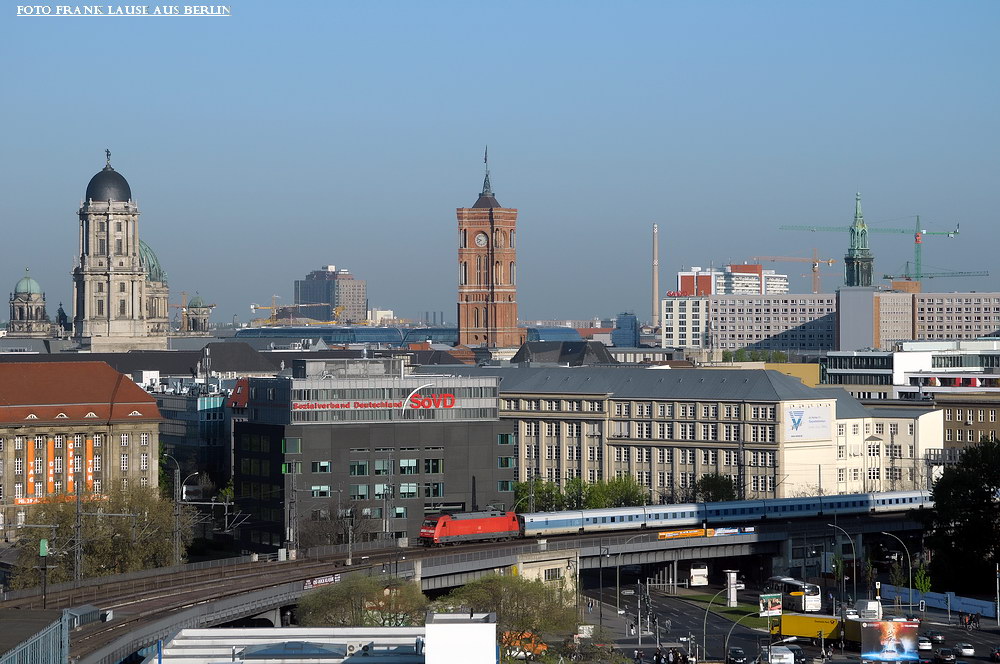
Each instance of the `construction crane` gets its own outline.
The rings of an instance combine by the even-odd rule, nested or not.
[[[820,293],[820,272],[819,267],[821,264],[832,265],[837,262],[836,259],[822,259],[818,257],[818,249],[813,248],[813,254],[812,258],[798,257],[768,256],[761,256],[751,257],[751,260],[758,261],[802,262],[811,263],[812,293]]]
[[[180,319],[181,319],[179,331],[184,332],[189,332],[189,323],[187,305],[187,293],[183,290],[181,293],[181,304],[170,304],[169,307],[172,308],[180,309]]]
[[[279,310],[282,310],[295,308],[317,306],[326,306],[321,303],[303,303],[278,306],[276,301],[281,296],[272,295],[272,302],[271,306],[254,304],[250,304],[251,312],[255,313],[259,310],[263,310],[271,312],[267,319],[256,319],[256,321],[263,325],[277,325],[279,320],[278,315]]]
[[[912,234],[914,241],[914,263],[913,280],[919,281],[923,278],[922,267],[922,244],[925,236],[944,236],[952,239],[959,234],[959,227],[956,223],[956,228],[952,231],[930,232],[920,227],[920,217],[916,216],[915,228],[911,229],[878,227],[868,226],[867,231],[871,233]],[[852,226],[819,226],[797,225],[781,225],[779,230],[802,230],[816,232],[850,232]]]
[[[990,273],[987,271],[943,271],[939,272],[925,272],[920,275],[924,278],[957,277],[988,277]],[[903,280],[910,281],[915,280],[915,274],[910,272],[910,262],[907,261],[905,269],[903,273],[899,275],[891,275],[887,274],[883,275],[883,279],[888,280]]]

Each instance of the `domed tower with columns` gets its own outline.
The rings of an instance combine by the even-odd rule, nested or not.
[[[74,292],[73,337],[83,346],[95,351],[122,351],[136,349],[166,349],[168,320],[166,276],[154,254],[139,238],[139,210],[126,179],[111,166],[110,151],[106,151],[106,166],[89,181],[84,202],[79,210],[79,265],[73,270]]]
[[[45,338],[49,337],[51,332],[51,325],[46,310],[44,293],[36,280],[31,277],[28,268],[25,268],[25,275],[18,281],[10,298],[10,321],[8,327],[8,336],[14,337]]]

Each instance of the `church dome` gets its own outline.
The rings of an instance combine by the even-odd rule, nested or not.
[[[191,308],[201,308],[205,307],[204,300],[197,294],[189,301],[187,306]]]
[[[28,267],[25,270],[25,276],[18,281],[14,290],[14,294],[19,295],[41,295],[42,291],[37,281],[30,277],[28,271]]]
[[[156,255],[153,251],[144,241],[140,240],[139,244],[140,260],[142,265],[145,270],[148,281],[167,283],[167,274],[163,269]]]
[[[123,202],[131,200],[131,194],[130,187],[125,178],[108,164],[90,180],[86,190],[85,200],[104,201],[119,201]]]

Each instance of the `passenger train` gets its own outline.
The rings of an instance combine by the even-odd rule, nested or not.
[[[518,514],[511,512],[485,512],[444,515],[427,519],[420,530],[420,541],[426,545],[570,534],[684,527],[708,527],[723,524],[747,524],[769,519],[780,520],[823,516],[900,512],[933,507],[933,502],[928,493],[920,491],[898,491],[891,492],[703,503],[679,504]]]

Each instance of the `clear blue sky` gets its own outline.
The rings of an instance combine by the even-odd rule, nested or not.
[[[779,232],[779,224],[849,224],[859,189],[869,223],[909,226],[917,213],[930,231],[961,223],[960,238],[927,240],[924,264],[951,269],[994,268],[1000,173],[999,2],[667,2],[375,2],[234,0],[229,18],[16,18],[14,2],[2,9],[3,238],[0,244],[0,281],[9,292],[27,264],[47,293],[51,315],[61,299],[69,307],[76,254],[78,204],[107,147],[142,209],[141,232],[169,273],[173,302],[184,289],[218,304],[214,319],[249,318],[249,305],[278,294],[291,303],[293,280],[326,263],[346,267],[368,282],[370,303],[410,317],[435,309],[454,319],[457,271],[455,207],[472,205],[482,184],[482,145],[489,143],[494,190],[502,205],[519,208],[519,297],[521,318],[583,318],[631,309],[649,317],[651,223],[661,224],[661,285],[666,291],[680,267],[738,262],[757,254],[807,256],[813,247],[842,261],[848,234]],[[877,272],[898,270],[913,254],[907,236],[873,235]],[[990,279],[937,279],[935,289],[1000,290],[1000,267]],[[803,293],[809,288],[801,264],[779,264]]]

